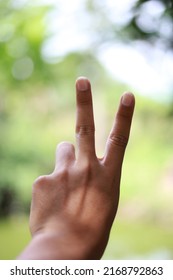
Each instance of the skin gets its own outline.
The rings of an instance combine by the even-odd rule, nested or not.
[[[107,141],[104,155],[102,159],[97,158],[95,150],[95,132],[93,111],[91,87],[89,80],[81,76],[76,82],[76,102],[77,106],[76,127],[76,152],[74,147],[71,143],[65,142],[60,143],[57,147],[55,168],[52,174],[39,177],[33,184],[33,188],[30,218],[30,227],[32,238],[30,243],[17,259],[101,259],[107,244],[112,224],[116,215],[119,199],[119,195],[121,172],[125,149],[128,141],[135,102],[134,96],[130,93],[126,93],[122,96],[112,129]]]

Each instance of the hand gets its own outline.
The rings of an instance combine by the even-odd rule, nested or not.
[[[19,258],[30,259],[100,259],[106,247],[109,237],[110,230],[115,217],[118,205],[121,170],[125,149],[128,141],[132,117],[135,103],[134,96],[130,93],[125,93],[121,99],[118,111],[111,131],[107,141],[104,157],[100,159],[96,157],[94,133],[95,132],[92,102],[92,98],[90,82],[85,78],[79,78],[76,83],[77,116],[76,125],[76,153],[73,145],[66,142],[60,143],[57,147],[55,168],[52,174],[40,177],[34,182],[30,220],[30,227],[33,238],[31,242]]]

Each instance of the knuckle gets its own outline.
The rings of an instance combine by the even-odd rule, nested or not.
[[[83,171],[87,173],[85,174],[92,172],[90,171],[94,168],[92,168],[92,164],[91,161],[87,160],[87,162],[86,160],[83,166]]]
[[[94,161],[88,158],[88,159],[83,160],[82,164],[81,162],[78,168],[79,175],[80,173],[81,175],[83,179],[83,180],[88,182],[92,180],[91,179],[96,169],[96,165],[97,166]]]
[[[57,170],[55,176],[57,182],[64,182],[68,181],[69,173],[69,172],[67,168],[62,168],[61,170]]]
[[[93,175],[93,171],[90,165],[86,166],[82,168],[81,167],[82,181],[85,185],[89,185],[91,183]]]
[[[113,145],[118,146],[125,148],[126,147],[128,142],[128,138],[122,135],[118,134],[111,134],[109,139],[110,141]]]
[[[94,125],[81,125],[76,127],[76,132],[77,136],[86,136],[93,135],[95,131],[95,129]]]
[[[42,175],[44,176],[40,176],[34,181],[33,186],[34,190],[36,187],[37,189],[40,188],[47,186],[50,182],[50,180],[47,175]]]

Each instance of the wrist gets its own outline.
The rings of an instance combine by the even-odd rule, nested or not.
[[[66,240],[66,238],[65,237],[57,236],[57,234],[51,233],[39,233],[35,235],[34,235],[32,239],[29,244],[18,258],[18,259],[43,260],[57,260],[78,259],[85,259],[85,251],[82,245],[80,247],[72,241],[74,240]]]
[[[32,256],[27,253],[27,259],[39,259],[70,260],[76,259],[80,260],[99,259],[101,258],[106,247],[109,235],[109,232],[103,234],[100,230],[99,235],[95,228],[82,225],[77,223],[65,222],[61,219],[54,221],[54,219],[49,221],[40,229],[36,228],[32,226],[31,229],[32,235],[33,237],[29,246],[30,252],[32,252]]]
[[[42,232],[35,234],[29,244],[18,258],[18,259],[43,260],[79,260],[94,259],[98,259],[102,256],[98,257],[96,252],[95,247],[98,247],[92,245],[92,240],[88,240],[88,241],[80,236],[71,234],[58,233],[52,232]]]

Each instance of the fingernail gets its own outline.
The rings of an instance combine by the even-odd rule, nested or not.
[[[88,79],[84,77],[79,77],[81,78],[78,78],[76,82],[77,88],[79,91],[87,91],[89,88],[89,83]]]
[[[133,94],[129,93],[125,93],[122,98],[122,103],[124,106],[128,106],[128,107],[132,105],[133,99]]]

